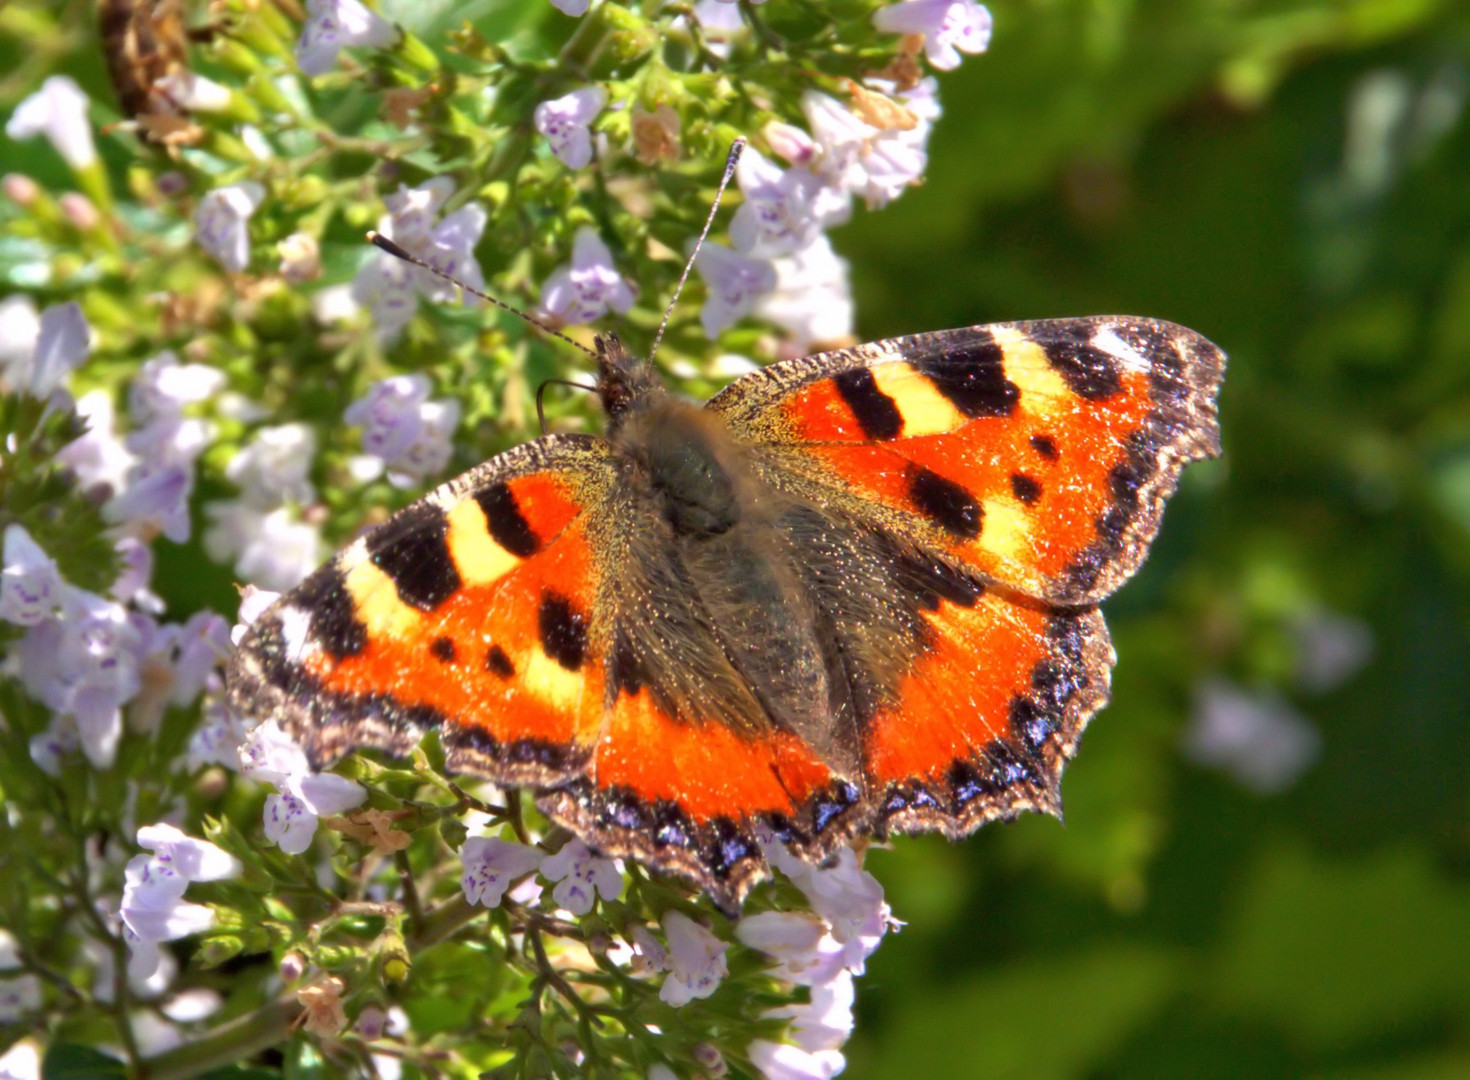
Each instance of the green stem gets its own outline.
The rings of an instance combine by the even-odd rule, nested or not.
[[[301,1008],[292,992],[215,1030],[207,1038],[186,1044],[142,1062],[135,1074],[137,1080],[188,1080],[221,1066],[242,1062],[265,1050],[278,1045],[287,1038]]]

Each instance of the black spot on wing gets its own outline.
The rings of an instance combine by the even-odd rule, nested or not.
[[[608,665],[608,677],[610,689],[614,697],[622,693],[637,695],[647,682],[647,676],[626,634],[619,632],[615,638]]]
[[[1033,435],[1030,439],[1030,445],[1044,458],[1049,461],[1056,461],[1059,456],[1059,452],[1053,439],[1045,435]]]
[[[290,602],[309,614],[311,636],[332,658],[341,659],[361,653],[367,644],[367,629],[356,617],[354,603],[346,589],[341,572],[335,562],[320,569],[307,578],[291,597]]]
[[[441,636],[434,639],[430,647],[431,654],[442,663],[452,663],[456,657],[456,650],[453,640],[446,636]]]
[[[1042,490],[1040,483],[1033,478],[1022,473],[1013,473],[1010,478],[1013,492],[1016,498],[1024,504],[1032,504],[1040,497]]]
[[[912,551],[904,551],[894,544],[885,544],[884,556],[891,569],[892,580],[905,596],[911,597],[918,606],[932,611],[937,609],[941,600],[971,608],[985,591],[985,586],[964,573],[927,555]]]
[[[422,502],[406,509],[367,536],[366,544],[371,562],[392,579],[402,602],[424,611],[433,611],[460,588],[461,580],[447,546],[446,539],[448,525],[445,513],[435,504]]]
[[[492,644],[487,652],[485,665],[486,669],[503,679],[511,678],[515,673],[514,665],[508,655],[500,645]]]
[[[909,493],[911,501],[920,512],[951,534],[969,540],[978,537],[982,529],[983,508],[964,487],[926,468],[918,467],[911,471],[909,478]]]
[[[497,544],[515,556],[525,558],[535,553],[540,548],[540,541],[521,512],[513,493],[506,482],[499,482],[476,493],[474,497],[485,516],[490,534]]]
[[[1019,388],[1005,377],[1003,351],[988,333],[973,332],[963,345],[946,348],[939,353],[912,361],[912,366],[930,380],[939,392],[968,418],[1010,416],[1019,400]]]
[[[548,591],[543,597],[539,611],[539,634],[542,647],[547,655],[566,670],[577,671],[585,660],[588,643],[585,616],[573,608],[568,598]]]
[[[837,375],[833,378],[834,386],[855,417],[865,436],[871,440],[889,440],[897,437],[902,429],[902,417],[896,403],[879,389],[870,368],[857,368]]]
[[[1058,329],[1056,336],[1039,341],[1050,363],[1064,379],[1072,391],[1087,400],[1102,400],[1117,394],[1122,388],[1120,366],[1117,358],[1091,344],[1092,328],[1090,323],[1081,321],[1074,325]]]

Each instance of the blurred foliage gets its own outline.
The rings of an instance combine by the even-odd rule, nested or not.
[[[926,187],[837,235],[852,261],[863,337],[996,320],[1114,312],[1167,317],[1201,330],[1231,355],[1222,401],[1224,461],[1188,471],[1148,566],[1106,607],[1119,655],[1113,704],[1095,720],[1064,783],[1067,824],[1032,818],[983,832],[961,846],[907,839],[869,858],[910,927],[869,962],[847,1074],[857,1080],[908,1076],[1449,1078],[1470,1075],[1470,334],[1470,64],[1470,20],[1462,7],[1418,1],[1358,2],[997,2],[993,51],[949,76]],[[1262,797],[1180,755],[1196,681],[1210,673],[1281,688],[1323,735],[1322,757],[1286,794]],[[1320,696],[1293,689],[1290,620],[1314,609],[1347,613],[1372,628],[1372,658],[1350,681]]]

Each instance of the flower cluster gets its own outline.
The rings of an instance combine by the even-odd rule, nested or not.
[[[728,1055],[767,1077],[833,1076],[852,1023],[853,978],[891,923],[881,890],[846,851],[830,870],[808,867],[771,840],[768,856],[788,882],[759,893],[761,910],[733,926],[691,894],[542,826],[513,793],[461,789],[413,763],[381,785],[363,762],[353,778],[318,772],[276,722],[228,710],[220,664],[253,616],[319,565],[331,538],[349,538],[391,486],[416,490],[448,468],[457,444],[487,454],[504,445],[528,379],[556,371],[536,333],[477,318],[415,319],[422,303],[455,301],[455,282],[516,301],[550,328],[590,322],[668,294],[690,248],[707,185],[733,132],[751,132],[727,244],[706,244],[695,265],[706,291],[698,322],[711,340],[747,317],[779,326],[794,347],[846,339],[854,319],[846,266],[830,237],[860,202],[877,210],[923,178],[938,92],[920,64],[943,70],[986,46],[988,15],[970,0],[834,14],[825,34],[789,44],[789,73],[756,62],[774,34],[747,5],[707,0],[663,13],[566,0],[547,16],[540,77],[525,83],[499,44],[456,34],[457,67],[359,0],[307,0],[299,26],[275,8],[242,11],[203,75],[189,69],[192,35],[158,43],[165,70],[146,93],[186,114],[187,138],[154,141],[143,117],[94,133],[87,93],[64,73],[37,80],[4,125],[8,139],[46,138],[80,190],[57,193],[21,174],[4,177],[5,211],[23,224],[6,280],[35,290],[0,299],[0,538],[0,646],[17,705],[0,723],[23,736],[45,793],[7,790],[7,811],[38,834],[78,821],[114,842],[69,866],[78,845],[39,854],[56,880],[81,883],[91,918],[83,950],[0,937],[0,1023],[48,1009],[106,1023],[114,960],[129,952],[125,983],[151,1003],[122,1042],[139,1072],[181,1032],[150,1038],[148,1025],[186,1016],[171,941],[201,933],[209,957],[277,949],[307,1032],[336,1036],[354,1015],[362,1040],[411,1039],[406,1019],[389,1024],[383,981],[414,957],[404,910],[428,917],[478,906],[519,957],[503,993],[618,994],[684,1026],[678,1039],[644,1044],[640,1066],[721,1076]],[[98,988],[86,1002],[48,1002],[42,970],[68,970],[84,953]],[[338,938],[320,903],[327,895],[383,923],[368,963],[360,925]],[[343,867],[353,844],[400,856],[423,877]],[[695,1038],[702,1000],[724,993],[732,1020],[718,1037]],[[244,871],[252,887],[213,886],[235,906],[186,902],[187,887]],[[849,81],[827,53],[835,41],[845,57],[891,55],[890,66]],[[673,376],[746,369],[749,361],[726,355],[708,369],[687,356],[669,363]],[[511,833],[460,839],[467,806]],[[728,83],[758,70],[778,81],[757,94],[727,95]],[[248,583],[235,632],[217,613],[236,582]],[[422,266],[361,243],[371,223]],[[435,862],[457,847],[464,869],[458,894]],[[206,815],[225,819],[209,844],[164,821],[199,832]],[[93,139],[128,142],[128,154],[99,153]],[[115,838],[135,836],[145,852],[129,859]],[[598,42],[615,42],[616,65],[601,63]],[[564,1022],[547,1003],[546,1032]],[[380,1055],[384,1075],[405,1055]]]

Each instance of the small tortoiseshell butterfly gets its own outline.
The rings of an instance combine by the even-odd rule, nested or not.
[[[698,885],[729,911],[768,870],[756,834],[763,824],[812,862],[857,836],[936,830],[955,838],[1024,810],[1058,811],[1060,774],[1089,718],[1106,702],[1114,654],[1097,604],[1139,568],[1184,464],[1219,453],[1215,397],[1225,357],[1199,334],[1166,322],[1125,316],[990,325],[893,339],[775,364],[736,381],[701,408],[674,396],[609,333],[595,342],[606,435],[550,434],[495,457],[416,502],[349,546],[256,621],[230,664],[229,700],[241,714],[276,718],[321,768],[360,747],[405,754],[434,729],[454,770],[537,790],[542,811],[606,854],[635,857]]]

